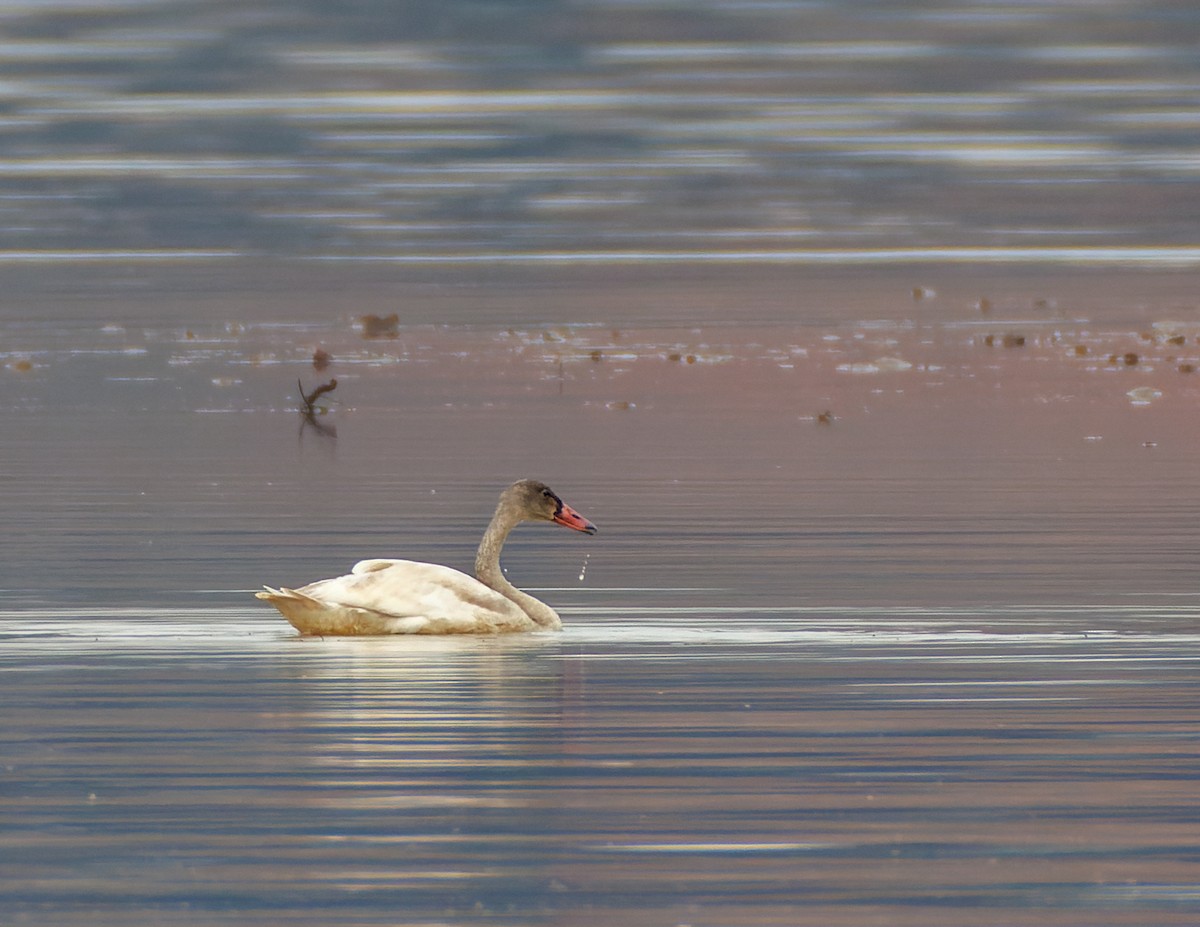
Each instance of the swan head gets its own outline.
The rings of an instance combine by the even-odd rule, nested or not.
[[[552,490],[540,481],[526,479],[515,482],[502,493],[500,505],[518,514],[520,520],[549,521],[591,535],[597,532],[596,526],[569,506]]]

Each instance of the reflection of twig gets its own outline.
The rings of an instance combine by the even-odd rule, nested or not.
[[[305,425],[312,425],[318,433],[331,438],[336,438],[336,427],[317,421],[318,410],[314,403],[319,397],[336,389],[337,385],[337,379],[332,379],[327,383],[318,386],[308,394],[304,392],[302,383],[298,380],[298,386],[303,404],[301,411],[302,417],[302,430]]]

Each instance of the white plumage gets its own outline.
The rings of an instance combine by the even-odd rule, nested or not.
[[[544,485],[532,480],[521,480],[504,491],[475,558],[478,579],[446,566],[398,559],[368,559],[356,563],[349,574],[311,583],[298,589],[265,587],[256,596],[273,604],[290,623],[304,634],[338,635],[505,633],[562,628],[560,618],[550,607],[514,587],[504,577],[499,565],[499,554],[510,530],[523,520],[548,520],[592,535],[597,529]]]

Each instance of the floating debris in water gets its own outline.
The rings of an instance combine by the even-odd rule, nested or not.
[[[1127,391],[1126,395],[1131,400],[1134,405],[1147,405],[1157,399],[1162,397],[1163,393],[1159,390],[1153,387],[1147,386],[1142,386]]]
[[[906,371],[912,368],[912,364],[902,359],[893,357],[883,357],[873,361],[842,364],[836,367],[837,372],[859,375],[873,375]]]
[[[1013,333],[1006,334],[999,337],[995,335],[983,335],[983,343],[989,347],[996,347],[997,344],[1003,347],[1025,347],[1025,335],[1021,335]]]
[[[1025,335],[1017,333],[1007,333],[998,337],[993,334],[988,334],[984,336],[983,343],[990,348],[999,345],[1005,348],[1010,348],[1023,347],[1026,343],[1026,339]]]
[[[834,414],[829,410],[825,410],[818,414],[816,418],[816,422],[821,425],[831,425],[835,420]]]
[[[312,365],[315,370],[322,371],[328,368],[332,360],[331,354],[319,347],[314,350],[312,357]]]
[[[919,301],[932,298],[937,295],[935,290],[929,287],[917,286],[911,290],[913,301]]]
[[[399,320],[397,312],[384,317],[376,315],[364,315],[359,320],[363,338],[379,338],[383,337],[392,338],[398,337],[399,331]]]
[[[305,394],[302,383],[298,380],[298,385],[303,405],[301,412],[302,417],[301,430],[310,425],[321,435],[332,438],[336,438],[337,434],[335,426],[317,421],[317,416],[327,414],[328,408],[323,406],[317,406],[316,402],[321,396],[331,392],[337,387],[337,379],[331,379],[328,383],[317,386],[309,393]]]
[[[311,413],[318,408],[314,404],[319,397],[336,389],[337,385],[336,377],[325,384],[317,386],[309,393],[304,393],[302,384],[298,380],[298,386],[301,391],[301,397],[305,407],[305,412]]]

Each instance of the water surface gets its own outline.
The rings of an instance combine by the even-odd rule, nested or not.
[[[394,4],[194,3],[1,2],[0,273],[0,521],[0,921],[51,925],[390,924],[729,925],[1185,925],[1197,918],[1197,486],[1200,317],[1194,281],[1196,14],[1174,4],[1045,5],[756,3]],[[562,611],[563,633],[468,639],[301,639],[251,591],[338,574],[362,556],[407,556],[466,568],[499,489],[525,475],[543,479],[601,527],[595,538],[526,525],[505,550],[509,576]],[[308,423],[299,394],[336,378]]]
[[[535,281],[496,324],[402,324],[395,338],[368,339],[349,313],[311,323],[303,294],[291,316],[225,303],[223,321],[126,297],[114,321],[9,326],[34,365],[8,371],[10,434],[2,499],[7,531],[0,656],[5,686],[1,895],[19,919],[52,924],[386,923],[839,924],[1187,924],[1196,917],[1196,662],[1194,382],[1180,367],[1196,346],[1178,295],[1130,311],[1119,287],[1154,291],[1165,282],[1121,277],[1098,293],[1068,278],[1010,280],[983,315],[949,272],[917,310],[897,277],[878,305],[844,279],[824,283],[852,312],[815,297],[811,323],[771,321],[776,286],[749,275],[738,286],[765,319],[736,327],[710,315],[640,327],[575,321],[549,325],[563,279]],[[560,608],[566,630],[514,638],[305,640],[249,595],[258,583],[297,583],[337,573],[364,555],[405,555],[466,567],[499,487],[525,474],[541,476],[602,528],[595,538],[530,525],[516,533],[504,558],[511,577]],[[338,377],[322,432],[299,417],[296,378],[311,384]],[[467,315],[493,292],[451,288],[438,296]],[[609,293],[651,300],[658,284],[636,277]],[[316,344],[334,358],[324,372],[311,367]]]

